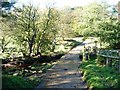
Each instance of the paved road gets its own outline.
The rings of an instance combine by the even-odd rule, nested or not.
[[[90,42],[92,41],[88,40],[84,42],[80,45],[75,48],[74,48],[65,55],[61,57],[61,58],[57,63],[57,64],[52,67],[52,68],[47,71],[44,77],[44,83],[39,85],[39,86],[35,88],[87,88],[87,86],[85,82],[83,82],[82,77],[80,71],[78,67],[79,67],[80,63],[81,62],[79,58],[79,53],[81,49],[82,51],[83,46],[86,45],[90,44]]]

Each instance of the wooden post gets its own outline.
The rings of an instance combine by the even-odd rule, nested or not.
[[[118,21],[120,21],[120,0],[118,3]]]
[[[109,59],[110,58],[106,57],[106,65],[108,68],[109,64]],[[109,56],[109,52],[107,51],[106,50],[106,55]]]
[[[106,65],[108,68],[109,64],[109,60],[107,56],[106,61]]]
[[[119,68],[118,66],[119,70],[119,74],[120,72],[120,58],[119,59]],[[120,56],[120,51],[117,53],[119,53],[118,56],[119,58]]]
[[[86,47],[84,45],[83,54],[83,61],[86,60]]]
[[[119,70],[119,74],[120,72],[120,58],[119,61],[119,68],[118,66]]]

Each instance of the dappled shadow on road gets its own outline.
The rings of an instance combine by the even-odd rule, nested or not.
[[[60,58],[57,64],[52,67],[52,68],[47,71],[44,77],[44,85],[41,87],[38,86],[38,88],[80,88],[80,89],[82,88],[87,89],[87,85],[86,84],[82,79],[82,78],[79,68],[78,68],[81,62],[80,58],[79,60],[79,55],[80,51],[84,48],[84,45],[88,44],[92,44],[89,42],[83,42],[82,44],[74,48],[66,54]]]
[[[79,71],[75,70],[77,71],[73,70],[71,70],[64,68],[65,69],[61,68],[63,69],[58,69],[58,71],[54,71],[54,69],[48,72],[51,74],[48,74],[48,78],[45,80],[50,82],[49,83],[45,83],[48,85],[44,87],[49,88],[51,87],[54,88],[58,87],[56,88],[86,88],[85,85],[85,84],[82,80],[81,73],[80,75]]]
[[[45,85],[42,87],[49,88],[87,88],[86,84],[82,81],[82,79],[81,75],[79,71],[79,67],[78,69],[80,63],[79,54],[69,53],[67,54],[60,59],[58,64],[56,65],[52,68],[47,71],[45,78]]]

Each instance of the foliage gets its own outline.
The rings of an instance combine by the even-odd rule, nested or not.
[[[109,19],[105,21],[104,20],[101,24],[100,22],[100,27],[99,25],[100,29],[98,33],[98,37],[99,35],[100,37],[101,42],[106,43],[110,44],[109,45],[109,48],[118,49],[120,48],[120,31],[119,33],[120,24],[116,19],[112,18],[113,19]]]
[[[44,14],[42,21],[41,30],[42,30],[41,37],[42,38],[38,37],[39,43],[37,44],[41,45],[39,47],[41,51],[42,52],[49,51],[49,50],[53,52],[54,52],[56,44],[56,39],[59,28],[58,27],[58,23],[59,15],[57,9],[56,9],[53,7],[49,6]]]
[[[15,47],[14,45],[13,34],[12,33],[13,29],[12,31],[13,26],[14,26],[12,22],[13,20],[12,21],[13,17],[11,13],[7,13],[7,16],[3,17],[4,16],[0,16],[0,48],[2,52],[8,52],[9,50],[7,49]],[[12,45],[14,46],[11,46]]]
[[[99,30],[98,25],[99,27],[99,22],[105,18],[106,18],[108,13],[106,9],[107,5],[103,5],[95,2],[93,3],[92,3],[86,6],[84,6],[80,8],[78,8],[76,9],[78,14],[79,18],[75,20],[73,26],[74,24],[74,30],[77,35],[78,33],[78,36],[95,36],[97,31]]]
[[[36,86],[36,82],[34,81],[28,80],[30,79],[25,79],[19,76],[5,75],[2,76],[2,82],[3,80],[2,84],[2,88],[5,90],[12,89],[22,90],[20,89],[31,89],[35,87]]]
[[[0,45],[2,52],[3,54],[7,48],[6,46],[10,43],[10,40],[6,41],[6,37],[2,37],[2,39],[0,39]]]
[[[23,6],[23,7],[20,12],[16,11],[15,16],[16,17],[15,22],[16,26],[14,32],[15,37],[16,41],[20,47],[20,50],[24,53],[25,57],[26,55],[31,56],[31,54],[33,50],[33,46],[35,42],[36,35],[39,29],[38,28],[38,23],[39,15],[37,9],[35,8],[31,5],[27,6]]]
[[[27,69],[19,69],[15,68],[7,69],[2,72],[3,73],[2,78],[3,82],[2,85],[3,89],[7,90],[8,89],[16,89],[18,90],[21,89],[19,90],[24,89],[32,89],[39,84],[42,80],[41,76],[39,75],[43,73],[41,72],[46,72],[46,70],[52,67],[52,64],[50,63],[45,63],[41,64],[37,63],[31,66]],[[34,74],[36,75],[38,76],[34,76]]]
[[[85,36],[89,37],[90,36],[99,37],[100,39],[100,43],[103,43],[107,45],[107,43],[109,47],[107,48],[119,49],[120,45],[120,39],[119,35],[120,37],[119,29],[120,23],[117,21],[116,12],[115,12],[111,10],[109,11],[110,6],[109,6],[105,3],[99,3],[93,2],[95,3],[92,3],[86,6],[81,7],[81,8],[79,7],[74,9],[74,13],[72,14],[77,15],[74,19],[73,22],[73,29],[77,36]],[[76,17],[80,16],[79,17],[79,18]]]
[[[31,56],[31,53],[38,53],[36,52],[47,53],[45,52],[49,50],[53,52],[54,52],[55,47],[56,43],[56,37],[57,37],[56,35],[58,31],[58,27],[57,23],[58,19],[58,13],[56,9],[52,7],[47,8],[47,10],[41,14],[39,13],[42,11],[37,10],[37,8],[30,4],[31,5],[25,6],[22,7],[24,8],[16,9],[16,13],[15,11],[14,14],[16,18],[14,32],[16,43],[19,45],[20,49],[24,54],[26,57],[26,55]]]
[[[73,28],[73,22],[76,16],[75,14],[74,16],[74,11],[76,10],[73,10],[69,7],[64,7],[63,9],[59,10],[60,16],[59,23],[58,21],[59,25],[59,29],[60,28],[58,33],[58,37],[62,38],[64,41],[64,38],[68,38],[76,36],[75,35],[75,34],[72,28]],[[79,17],[79,16],[78,15],[78,17]]]
[[[95,2],[88,5],[80,7],[73,7],[75,8],[66,7],[62,9],[58,9],[52,6],[49,6],[45,9],[43,11],[35,7],[31,4],[27,5],[23,5],[23,7],[21,8],[14,8],[14,10],[8,13],[6,17],[1,17],[0,25],[2,36],[6,36],[6,35],[10,37],[16,41],[16,48],[23,52],[26,57],[26,55],[30,56],[33,53],[42,52],[40,53],[54,52],[58,39],[55,38],[63,38],[77,36],[86,36],[84,37],[93,36],[99,37],[103,44],[104,43],[109,43],[109,46],[113,48],[118,48],[119,46],[119,33],[117,33],[119,29],[119,23],[115,21],[113,17],[112,19],[110,12],[106,9],[108,9],[108,5],[104,3],[97,3]]]
[[[36,64],[34,64],[28,67],[28,68],[24,68],[23,70],[22,68],[7,68],[2,73],[6,75],[21,76],[21,77],[28,77],[34,75],[34,74],[41,74],[42,72],[46,72],[46,70],[52,67],[52,64],[50,62],[47,62],[47,63],[42,63],[42,64],[39,63],[39,61]],[[38,63],[38,64],[37,64]]]
[[[81,70],[83,74],[83,78],[87,83],[89,87],[94,89],[101,88],[119,88],[119,79],[120,77],[117,71],[110,67],[102,66],[98,65],[96,61],[96,59],[91,59],[87,61],[84,61],[80,64]]]

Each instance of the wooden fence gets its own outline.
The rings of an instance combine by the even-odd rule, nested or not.
[[[108,66],[113,66],[111,65],[114,60],[118,62],[118,67],[117,67],[120,73],[120,50],[99,50],[98,52],[98,56],[104,58],[105,58],[105,62],[107,63],[104,63]]]

